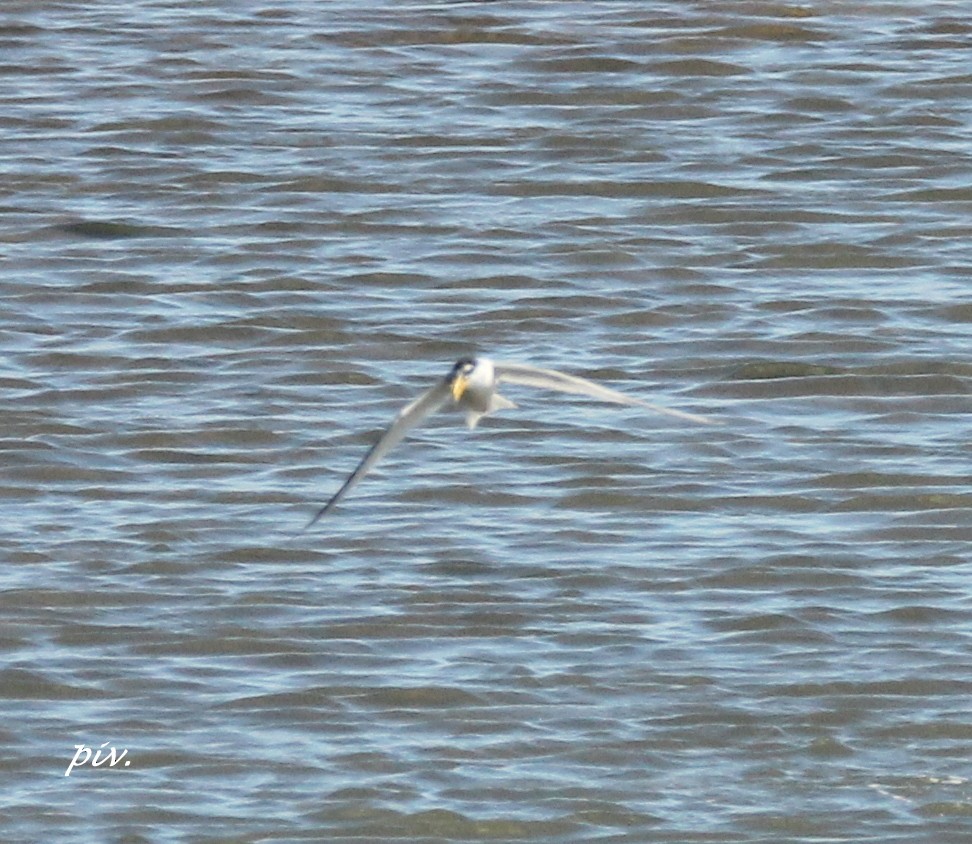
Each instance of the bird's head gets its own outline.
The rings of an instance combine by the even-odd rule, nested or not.
[[[472,358],[462,358],[456,362],[449,376],[448,381],[454,401],[459,402],[468,387],[471,376],[477,366],[477,361]]]

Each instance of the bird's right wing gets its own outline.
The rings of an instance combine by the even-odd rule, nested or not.
[[[589,380],[554,370],[535,367],[525,364],[495,361],[494,365],[497,382],[505,382],[587,396],[609,402],[644,407],[659,413],[669,415],[699,423],[712,424],[712,420],[706,417],[658,405],[608,388]]]
[[[309,528],[337,504],[382,458],[390,450],[405,437],[409,431],[420,424],[430,415],[442,407],[450,397],[450,388],[448,379],[444,379],[402,409],[391,424],[367,453],[357,467],[331,499],[318,511],[304,529]]]

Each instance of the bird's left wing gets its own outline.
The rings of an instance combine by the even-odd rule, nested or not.
[[[330,510],[380,461],[382,457],[404,438],[409,431],[420,424],[431,414],[442,407],[450,397],[450,387],[448,379],[444,379],[402,409],[391,424],[367,453],[357,467],[331,499],[316,513],[304,529],[309,528]]]
[[[661,413],[699,423],[713,424],[707,417],[665,407],[613,390],[586,379],[553,370],[540,368],[524,364],[507,362],[494,362],[496,382],[505,382],[587,396],[609,402],[643,407]]]

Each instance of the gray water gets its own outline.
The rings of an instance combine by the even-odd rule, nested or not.
[[[564,841],[569,842],[961,842],[972,840],[972,484],[969,461],[972,378],[972,24],[967,3],[608,2],[398,3],[225,2],[38,3],[6,2],[0,15],[1,92],[0,559],[0,828],[4,842]],[[713,427],[521,387],[506,390],[519,405],[467,432],[454,412],[437,415],[310,532],[300,531],[400,408],[470,351],[567,370],[645,399],[715,418]]]

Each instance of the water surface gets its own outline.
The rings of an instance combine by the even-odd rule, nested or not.
[[[297,841],[966,842],[972,825],[972,665],[970,423],[971,28],[960,3],[718,3],[203,3],[6,4],[3,17],[0,440],[3,755],[0,821],[6,841]],[[471,434],[452,413],[434,418],[310,533],[300,531],[399,408],[471,350],[568,370],[642,397],[718,419],[714,427],[510,387],[519,409],[488,418]],[[78,745],[128,753],[119,763],[68,768]]]

